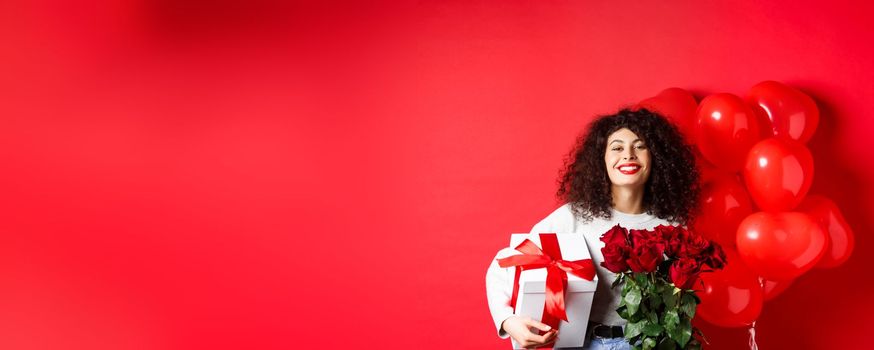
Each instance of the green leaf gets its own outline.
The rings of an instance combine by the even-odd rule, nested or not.
[[[630,315],[636,314],[639,308],[640,304],[642,298],[640,289],[633,288],[625,295],[624,299],[625,303],[628,308],[628,311]]]
[[[656,345],[656,340],[653,338],[645,338],[642,343],[642,348],[645,350],[654,349],[657,344]]]
[[[623,305],[617,308],[617,313],[618,313],[620,317],[627,320],[629,317],[628,310],[627,312],[627,308],[623,303]]]
[[[657,290],[653,290],[649,292],[647,297],[650,308],[654,310],[658,309],[662,304],[662,299],[661,294],[660,292],[659,294]]]
[[[694,318],[694,317],[696,313],[696,309],[697,305],[687,305],[683,311],[689,318]]]
[[[630,273],[625,276],[625,284],[626,286],[630,285],[635,286],[638,284],[634,273]]]
[[[696,297],[691,293],[684,293],[682,294],[680,310],[686,315],[690,318],[692,318],[695,316],[696,310],[698,303]]]
[[[662,285],[661,291],[664,293],[665,292],[673,292],[674,287],[675,288],[672,283],[668,283],[666,280]]]
[[[642,332],[643,324],[640,322],[635,322],[633,323],[629,322],[628,324],[627,322],[624,332],[626,340],[627,339],[631,339],[634,337],[638,336]]]
[[[634,276],[636,282],[639,286],[643,286],[647,284],[648,282],[647,274],[643,273],[636,273]]]
[[[651,294],[655,292],[657,288],[658,288],[657,283],[653,283],[653,281],[649,278],[647,278],[645,284],[646,287],[643,289],[648,293],[646,294]]]
[[[676,329],[680,322],[679,316],[676,310],[670,310],[664,313],[664,324],[666,329],[670,332]]]
[[[692,292],[685,292],[683,293],[682,294],[682,303],[685,304],[691,304],[696,305],[700,303],[700,299]]]
[[[659,318],[658,320],[658,315],[656,312],[652,311],[648,311],[647,314],[647,320],[651,323],[658,324]]]
[[[646,335],[652,337],[656,337],[661,334],[664,330],[662,326],[657,323],[651,323],[647,322],[644,326],[642,332]],[[653,346],[654,348],[655,344],[654,342]]]
[[[666,309],[675,309],[677,301],[677,297],[673,292],[673,288],[666,288],[662,291],[661,296],[663,301],[665,305]]]
[[[690,319],[683,318],[685,319],[681,319],[680,325],[676,328],[676,337],[671,336],[678,344],[682,349],[687,343],[691,338],[692,332],[692,328]]]

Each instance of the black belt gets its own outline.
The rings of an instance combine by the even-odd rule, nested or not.
[[[601,323],[590,322],[589,326],[593,335],[603,338],[617,338],[624,337],[623,327],[619,326],[612,326],[600,324]]]

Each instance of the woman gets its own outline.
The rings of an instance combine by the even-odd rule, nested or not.
[[[635,110],[624,109],[615,114],[599,117],[590,124],[587,131],[577,141],[560,175],[558,198],[566,203],[533,227],[531,233],[555,232],[583,234],[596,267],[599,282],[594,296],[585,349],[627,349],[631,347],[623,337],[622,331],[625,321],[616,312],[620,297],[620,288],[612,289],[611,284],[617,276],[601,266],[603,259],[600,249],[605,245],[599,239],[601,234],[617,224],[630,229],[651,229],[659,225],[684,225],[689,221],[692,211],[696,206],[698,193],[698,176],[692,151],[675,127],[661,116],[645,109]],[[534,348],[550,344],[558,337],[557,330],[550,330],[548,326],[532,319],[513,315],[513,309],[508,305],[514,276],[512,268],[500,268],[494,259],[487,271],[486,281],[489,305],[499,336],[503,338],[511,337],[524,347]],[[496,259],[518,253],[506,247],[498,253]],[[531,332],[531,328],[546,331],[542,336]]]

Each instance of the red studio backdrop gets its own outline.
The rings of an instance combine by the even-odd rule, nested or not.
[[[95,2],[10,0],[0,4],[0,316],[0,349],[136,349],[437,348],[506,349],[510,341],[498,339],[486,305],[484,283],[485,267],[514,232],[525,232],[559,205],[553,196],[557,171],[576,136],[593,116],[630,106],[668,87],[682,87],[700,99],[716,93],[744,94],[760,80],[780,81],[814,98],[820,112],[817,130],[807,143],[817,171],[808,192],[832,199],[856,235],[853,255],[838,268],[810,270],[788,286],[769,283],[770,290],[758,320],[756,338],[761,349],[853,349],[870,342],[863,330],[874,329],[874,285],[865,261],[872,253],[874,158],[871,154],[874,34],[869,22],[874,6],[841,2],[736,2],[425,1],[413,3],[162,0]],[[722,328],[699,321],[714,350],[747,347],[746,328]]]

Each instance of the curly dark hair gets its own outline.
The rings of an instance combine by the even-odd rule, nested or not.
[[[695,214],[700,190],[694,154],[677,128],[662,116],[646,109],[622,109],[617,114],[600,116],[590,123],[586,132],[580,135],[566,159],[558,181],[559,187],[557,193],[559,199],[569,203],[575,216],[585,221],[589,221],[596,217],[610,219],[612,212],[611,182],[608,177],[604,157],[609,136],[617,130],[627,128],[644,140],[651,155],[651,173],[645,185],[643,207],[647,213],[674,223],[688,224]]]

